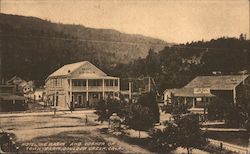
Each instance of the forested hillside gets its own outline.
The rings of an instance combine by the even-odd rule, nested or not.
[[[161,40],[143,36],[141,35],[134,35],[122,33],[115,30],[107,29],[98,29],[90,28],[79,25],[68,25],[55,23],[37,18],[12,15],[0,14],[0,34],[2,66],[1,65],[3,78],[9,78],[14,75],[18,75],[27,80],[39,80],[42,82],[49,74],[65,64],[85,60],[87,60],[93,63],[105,71],[119,63],[128,63],[140,57],[145,57],[149,49],[152,48],[157,51],[169,45],[169,44]]]
[[[246,39],[242,33],[239,38],[228,38],[224,37],[204,42],[204,41],[193,42],[184,44],[175,45],[171,47],[167,47],[163,50],[156,52],[150,49],[146,58],[141,58],[132,62],[128,64],[121,64],[112,72],[116,72],[118,76],[130,77],[132,76],[137,77],[146,76],[150,76],[154,78],[158,86],[157,87],[160,92],[164,91],[167,88],[176,88],[181,87],[188,83],[195,77],[199,75],[211,75],[215,72],[222,74],[239,74],[243,72],[250,72],[250,41]]]
[[[88,60],[109,74],[121,77],[135,77],[150,76],[154,78],[160,92],[167,88],[174,88],[183,86],[193,78],[198,75],[210,75],[215,71],[225,74],[236,74],[244,70],[250,71],[250,43],[243,34],[236,38],[232,38],[224,37],[207,41],[201,41],[175,45],[167,43],[161,40],[139,35],[124,34],[114,30],[89,28],[79,25],[69,25],[54,23],[37,18],[0,14],[0,43],[2,76],[7,79],[14,75],[17,75],[27,80],[34,80],[40,86],[48,75],[65,64],[84,60]]]

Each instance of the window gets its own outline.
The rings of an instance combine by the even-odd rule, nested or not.
[[[89,86],[102,86],[102,80],[89,80]]]
[[[105,80],[105,86],[117,86],[117,80]]]
[[[86,86],[86,80],[73,80],[72,82],[73,86]]]
[[[55,87],[59,86],[57,84],[57,79],[54,79],[54,83]]]
[[[115,82],[115,86],[118,86],[118,80],[116,78]]]
[[[49,83],[50,87],[54,88],[55,87],[62,87],[62,79],[50,79],[50,82]]]

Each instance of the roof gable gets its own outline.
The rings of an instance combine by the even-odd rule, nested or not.
[[[80,74],[87,73],[94,73],[96,74],[105,76],[106,74],[94,65],[87,61],[83,61],[75,63],[65,65],[57,70],[48,77],[66,76],[79,76]]]
[[[92,63],[88,62],[85,63],[85,64],[81,66],[73,72],[71,74],[72,77],[77,77],[84,78],[86,76],[94,77],[107,76],[106,74],[94,65]]]
[[[199,76],[194,79],[189,83],[184,87],[186,88],[209,88],[212,90],[231,90],[237,86],[246,79],[249,75],[225,75],[221,76]]]
[[[9,80],[8,79],[7,84],[19,84],[23,82],[27,82],[21,78],[17,76],[15,76],[13,77]]]

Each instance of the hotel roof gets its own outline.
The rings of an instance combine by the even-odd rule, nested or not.
[[[99,75],[99,77],[101,73],[102,75],[106,76],[106,74],[98,68],[89,62],[87,61],[83,61],[79,62],[70,64],[67,64],[63,66],[54,72],[50,75],[48,76],[51,77],[65,76],[69,76],[70,75],[75,71],[81,67],[84,66],[88,67],[90,69],[94,69],[95,71],[95,75]],[[82,73],[85,74],[90,74],[88,73]]]

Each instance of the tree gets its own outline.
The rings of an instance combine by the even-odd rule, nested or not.
[[[154,123],[158,123],[160,118],[159,107],[156,100],[156,94],[153,92],[149,92],[151,93],[148,93],[140,97],[137,102],[139,103],[137,104],[141,104],[144,107],[148,107],[153,116]]]
[[[179,147],[178,138],[177,139],[178,132],[175,124],[173,123],[168,122],[167,121],[166,126],[163,130],[157,129],[153,129],[150,133],[151,139],[151,143],[150,143],[152,150],[156,151],[159,153],[169,153],[174,150],[178,147]]]
[[[153,49],[150,49],[147,56],[146,55],[145,61],[147,68],[146,66],[147,72],[147,74],[151,76],[153,76],[157,73],[158,73],[160,68],[159,67],[159,60],[156,52],[153,51]]]
[[[102,122],[108,119],[108,111],[106,101],[102,100],[100,100],[97,104],[95,109],[96,109],[95,115],[96,113],[98,115],[98,119],[96,120],[101,121],[101,123],[104,123]]]
[[[125,124],[130,128],[136,130],[138,130],[139,136],[140,139],[140,131],[147,130],[150,128],[152,128],[154,123],[154,119],[152,113],[148,107],[143,107],[143,106],[139,104],[133,103],[134,104],[130,104],[127,109],[127,113],[128,113],[126,117],[125,118]]]
[[[199,120],[198,115],[190,114],[188,115],[182,116],[181,118],[175,121],[177,126],[178,132],[178,142],[180,146],[187,149],[188,154],[190,153],[190,149],[193,148],[197,148],[202,146],[206,144],[206,139],[203,133],[200,128]]]

